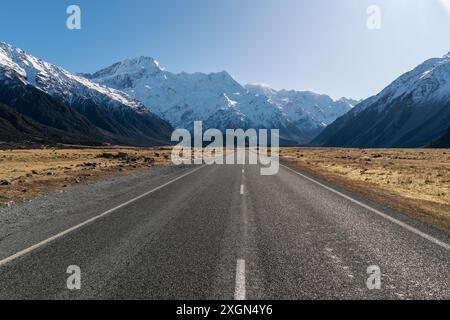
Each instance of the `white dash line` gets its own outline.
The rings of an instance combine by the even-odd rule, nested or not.
[[[237,261],[236,274],[235,295],[235,300],[246,300],[246,295],[245,264],[245,260],[240,259],[238,260]]]
[[[243,195],[244,195],[244,184],[241,184],[240,190],[240,194]]]

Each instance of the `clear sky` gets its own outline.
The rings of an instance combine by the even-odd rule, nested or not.
[[[123,59],[144,55],[154,57],[169,71],[208,72],[226,70],[241,83],[265,83],[277,89],[311,90],[336,97],[365,98],[378,92],[398,76],[429,58],[441,56],[450,51],[450,0],[155,0],[1,0],[0,5],[0,40],[16,45],[37,56],[74,72],[92,72]],[[69,4],[80,5],[82,12],[82,30],[69,31],[66,27],[66,10]],[[373,3],[381,7],[381,30],[368,30],[366,22],[368,18],[367,7]]]

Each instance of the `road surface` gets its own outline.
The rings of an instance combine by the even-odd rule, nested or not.
[[[215,165],[176,168],[171,174],[158,177],[147,184],[138,185],[131,193],[95,201],[79,198],[79,205],[63,208],[64,214],[41,220],[25,228],[0,237],[0,299],[224,299],[228,300],[285,299],[450,299],[450,271],[449,235],[405,216],[328,185],[283,166],[276,176],[261,176],[259,165]],[[69,266],[79,266],[81,273],[81,290],[68,290],[67,283]],[[369,266],[377,266],[381,272],[381,289],[368,289],[367,284]]]

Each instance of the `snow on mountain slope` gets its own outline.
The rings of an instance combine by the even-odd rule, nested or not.
[[[148,108],[137,100],[130,97],[125,93],[95,83],[81,76],[74,75],[61,68],[33,56],[14,46],[4,43],[0,43],[0,101],[23,116],[43,126],[55,129],[47,132],[39,131],[39,139],[63,142],[98,144],[107,143],[146,146],[153,145],[162,145],[170,142],[170,135],[173,129],[170,124],[150,112]],[[52,135],[50,138],[47,133]]]
[[[240,108],[243,100],[248,100],[247,91],[225,72],[206,74],[199,73],[189,74],[185,73],[177,74],[170,73],[159,67],[158,63],[153,58],[141,57],[136,59],[123,61],[89,76],[92,80],[107,86],[121,90],[141,101],[146,105],[151,107],[154,111],[177,127],[189,127],[194,120],[207,120],[215,115],[216,111],[227,114],[227,120],[232,120],[238,124],[251,122],[247,115],[241,112]]]
[[[412,96],[412,101],[417,104],[426,101],[441,101],[450,98],[450,52],[441,58],[433,58],[426,61],[411,71],[404,74],[396,80],[379,94],[377,96],[377,100],[384,100],[383,107],[388,106],[394,99],[404,97],[411,94]]]
[[[18,80],[25,84],[29,84],[55,97],[61,98],[70,104],[73,99],[82,97],[87,99],[91,99],[97,103],[111,107],[117,107],[120,105],[124,105],[139,111],[145,110],[142,104],[123,93],[97,84],[82,77],[71,74],[63,69],[48,63],[29,54],[20,49],[8,44],[0,42],[0,77],[13,80]]]
[[[221,130],[232,128],[284,128],[290,125],[281,110],[268,102],[266,98],[253,95],[238,83],[225,71],[211,74],[195,73],[191,74],[185,73],[176,74],[163,70],[153,58],[141,57],[136,59],[126,60],[115,64],[92,75],[83,75],[96,82],[125,92],[129,95],[141,101],[164,119],[168,121],[175,127],[192,129],[194,121],[202,120],[205,128],[217,128]],[[304,142],[312,138],[309,134],[299,131],[288,134],[293,139]]]
[[[349,147],[416,147],[429,145],[432,141],[443,135],[450,125],[450,52],[441,58],[429,59],[411,71],[402,75],[377,95],[365,100],[325,129],[319,136],[314,139],[313,144],[326,146]]]
[[[273,103],[283,110],[291,120],[296,121],[300,118],[308,116],[319,125],[326,126],[330,124],[338,118],[353,108],[357,101],[349,99],[343,98],[339,100],[333,100],[330,96],[317,94],[309,91],[303,91],[283,90],[277,91],[267,86],[255,84],[257,85],[247,85],[246,88],[253,93],[266,96]]]
[[[185,73],[174,74],[161,68],[158,62],[151,58],[145,57],[122,61],[91,75],[82,74],[88,78],[103,85],[123,91],[147,105],[157,114],[168,121],[175,127],[192,129],[193,121],[202,120],[206,128],[217,128],[223,130],[230,128],[279,128],[285,138],[298,143],[307,143],[325,127],[322,120],[330,122],[330,118],[337,117],[327,113],[331,110],[322,110],[325,115],[318,119],[314,118],[312,114],[314,110],[304,111],[300,108],[288,107],[285,111],[286,104],[280,103],[280,99],[273,101],[269,94],[259,94],[251,87],[244,87],[236,81],[225,71],[211,74],[195,73],[191,74]],[[340,115],[341,111],[332,111]]]

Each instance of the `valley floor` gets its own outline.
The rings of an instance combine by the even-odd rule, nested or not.
[[[286,148],[281,150],[281,156],[301,170],[312,174],[334,184],[342,186],[367,198],[401,211],[425,222],[449,231],[450,227],[450,149],[361,149],[305,148]]]
[[[282,158],[304,172],[360,194],[366,198],[408,214],[422,221],[449,231],[450,227],[450,149],[344,149],[322,148],[282,148],[280,153]],[[85,148],[75,147],[53,148],[44,148],[0,150],[0,206],[9,205],[54,191],[63,192],[71,187],[103,178],[126,175],[141,169],[171,165],[171,148]]]
[[[72,186],[81,184],[101,178],[124,174],[128,172],[146,168],[166,166],[172,164],[170,158],[171,148],[85,148],[75,147],[53,148],[45,148],[0,150],[0,205],[11,205],[17,201],[30,199],[54,191],[62,191]]]

